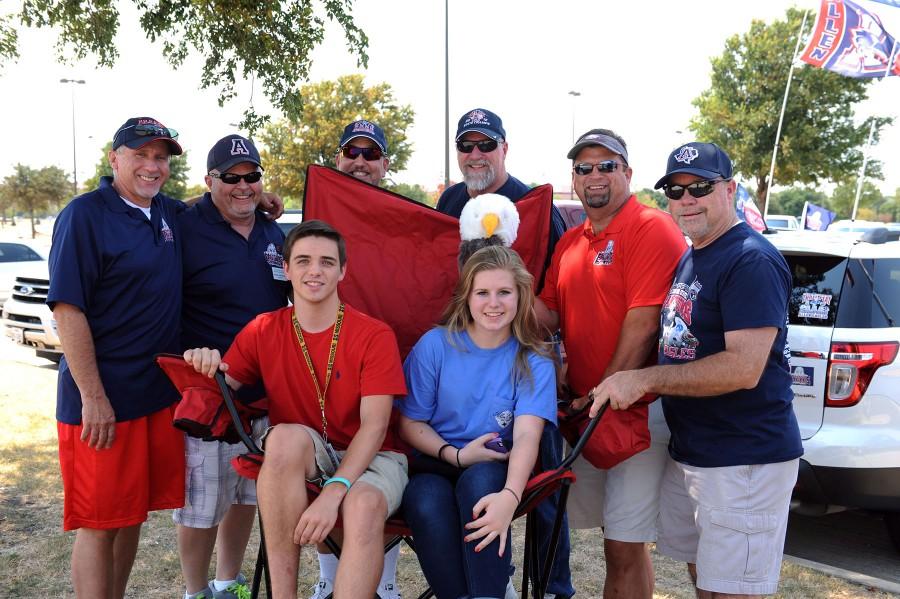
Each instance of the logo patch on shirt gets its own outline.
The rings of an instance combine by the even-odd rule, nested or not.
[[[593,262],[593,266],[607,266],[612,265],[613,261],[614,240],[609,240],[604,250],[598,252]]]
[[[513,421],[514,415],[511,410],[502,410],[504,411],[497,412],[493,414],[494,419],[500,428],[505,428],[509,426]]]
[[[264,253],[264,257],[267,264],[273,267],[283,267],[283,258],[279,248],[273,243],[269,243]]]
[[[161,236],[164,242],[169,243],[174,243],[174,235],[171,229],[168,225],[164,219],[161,219]]]

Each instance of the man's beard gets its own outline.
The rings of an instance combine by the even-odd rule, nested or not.
[[[486,168],[474,172],[469,169],[464,169],[463,173],[465,184],[468,190],[476,192],[483,192],[495,183],[496,176],[496,172],[491,163],[485,160],[479,160],[466,163],[466,166],[472,165],[485,166]]]

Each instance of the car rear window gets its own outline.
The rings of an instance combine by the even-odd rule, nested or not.
[[[900,258],[878,258],[874,259],[851,259],[848,263],[841,301],[837,316],[836,326],[850,328],[880,328],[900,326]]]
[[[0,243],[0,262],[12,262],[35,261],[42,260],[41,256],[28,247],[22,244],[10,243]]]
[[[792,274],[793,285],[789,306],[789,324],[829,327],[835,326],[835,318],[841,298],[841,289],[848,258],[830,256],[784,255]]]

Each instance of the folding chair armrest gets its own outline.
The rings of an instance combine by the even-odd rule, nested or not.
[[[601,406],[596,416],[590,419],[588,425],[580,437],[572,450],[566,457],[560,465],[558,469],[569,469],[580,454],[594,432],[609,405],[608,402]]]

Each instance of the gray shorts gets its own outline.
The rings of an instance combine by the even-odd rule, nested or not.
[[[391,451],[379,451],[374,457],[368,467],[354,483],[363,482],[377,488],[385,497],[388,508],[387,516],[391,515],[399,508],[408,479],[408,470],[407,457],[403,454]],[[307,481],[313,483],[320,484],[326,479],[334,475],[336,468],[328,454],[323,437],[319,432],[309,426],[299,425],[293,425],[303,428],[312,438],[315,448],[315,459],[318,472],[316,477]],[[343,458],[345,451],[335,451],[339,460]],[[265,438],[274,426],[265,431],[262,442],[264,446]]]
[[[603,527],[605,538],[623,542],[654,542],[657,538],[657,524],[659,512],[659,488],[668,457],[667,445],[669,433],[664,421],[659,400],[650,405],[650,427],[652,442],[649,448],[607,470],[598,469],[581,457],[572,466],[577,478],[571,489],[567,509],[571,528],[590,528]]]
[[[224,517],[231,505],[256,505],[256,490],[255,481],[240,476],[231,465],[231,459],[248,451],[242,442],[231,444],[218,441],[205,441],[185,435],[185,449],[186,467],[185,506],[173,511],[173,520],[178,524],[193,528],[211,528],[218,525]],[[268,426],[268,418],[264,417],[254,421],[252,435],[257,442]]]
[[[754,595],[776,593],[778,585],[791,496],[798,474],[799,459],[779,463],[712,468],[688,466],[670,459],[665,472],[661,493],[660,533],[657,548],[660,553],[697,566],[697,588],[713,592]]]

